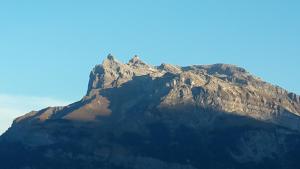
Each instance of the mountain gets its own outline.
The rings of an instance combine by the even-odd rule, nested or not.
[[[0,169],[7,169],[110,169],[218,169],[222,168],[233,169],[271,168],[276,169],[294,169],[299,168],[298,161],[300,157],[300,96],[268,83],[252,75],[244,69],[233,65],[224,64],[204,65],[197,65],[182,67],[169,64],[162,64],[158,66],[147,65],[136,55],[126,64],[120,62],[109,54],[102,64],[96,65],[90,74],[90,78],[86,95],[79,101],[64,107],[49,107],[39,111],[33,111],[14,120],[13,125],[0,138]]]

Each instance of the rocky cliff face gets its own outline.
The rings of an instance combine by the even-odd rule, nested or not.
[[[110,54],[101,65],[97,65],[91,72],[87,93],[82,100],[65,107],[51,107],[38,111],[29,113],[15,120],[12,127],[0,138],[0,158],[2,154],[4,159],[18,158],[18,162],[11,162],[3,159],[2,167],[13,168],[27,167],[32,168],[45,168],[44,163],[51,168],[159,168],[249,168],[257,167],[264,168],[294,168],[300,151],[300,97],[281,88],[267,83],[252,75],[244,69],[233,65],[220,64],[210,65],[198,65],[183,67],[167,64],[152,66],[145,63],[136,56],[125,64],[118,61]],[[17,147],[11,150],[10,146]]]

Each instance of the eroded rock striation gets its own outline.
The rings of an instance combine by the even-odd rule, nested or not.
[[[13,163],[3,159],[2,166],[10,169],[23,167],[40,168],[44,163],[50,168],[155,168],[250,168],[256,167],[265,168],[293,168],[300,153],[300,97],[281,88],[270,84],[252,75],[244,69],[233,65],[224,64],[204,65],[196,65],[183,67],[169,64],[162,64],[158,66],[149,65],[142,61],[138,56],[134,56],[128,63],[122,63],[109,54],[102,64],[98,65],[91,71],[87,94],[79,101],[64,107],[51,107],[38,111],[34,111],[16,119],[11,127],[0,139],[0,155],[10,154],[6,157],[23,159]],[[19,148],[7,148],[11,146]],[[24,157],[28,153],[32,155]]]

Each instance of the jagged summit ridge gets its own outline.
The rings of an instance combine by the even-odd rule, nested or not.
[[[138,55],[136,55],[131,59],[129,60],[129,64],[133,65],[138,64],[144,64],[145,66],[145,64],[140,58]]]
[[[87,94],[88,93],[89,93],[94,89],[105,88],[116,87],[130,80],[135,76],[142,76],[148,74],[152,76],[158,76],[154,74],[160,72],[156,69],[140,60],[138,56],[134,56],[127,64],[124,64],[120,62],[115,59],[108,59],[110,58],[114,58],[113,56],[109,55],[108,55],[101,65],[97,65],[92,71],[90,75],[90,80],[88,90]]]
[[[164,63],[158,66],[152,66],[142,61],[138,56],[134,56],[128,63],[122,63],[110,54],[100,65],[96,65],[91,72],[87,93],[80,101],[63,107],[49,107],[38,111],[34,111],[16,119],[11,127],[0,139],[0,168],[18,169],[31,167],[36,168],[46,164],[51,168],[65,169],[67,165],[76,168],[105,168],[109,169],[120,168],[148,169],[177,168],[188,169],[207,168],[211,169],[222,168],[261,168],[292,169],[298,164],[300,145],[300,96],[270,84],[254,76],[244,69],[234,65],[224,64],[180,66]]]
[[[84,109],[94,113],[92,117],[88,112],[82,110],[78,111],[75,110],[60,116],[56,115],[63,111],[56,110],[47,114],[47,119],[56,118],[58,117],[63,118],[80,120],[81,119],[95,119],[99,116],[110,114],[115,109],[120,109],[125,106],[122,111],[128,110],[132,107],[136,106],[141,100],[146,99],[150,102],[156,103],[153,107],[159,109],[172,108],[189,105],[197,110],[199,108],[209,109],[231,113],[273,123],[295,129],[300,129],[299,119],[300,111],[299,96],[289,92],[279,87],[271,85],[252,75],[244,69],[233,65],[224,64],[206,65],[196,65],[184,67],[176,66],[169,64],[162,64],[158,66],[149,65],[142,61],[138,56],[134,56],[128,63],[122,63],[109,54],[102,64],[98,65],[91,71],[87,94],[82,101]],[[116,108],[111,105],[115,98],[117,101],[116,95],[110,96],[104,96],[108,89],[124,88],[120,96],[126,98],[136,92],[143,92],[143,99],[138,96],[123,100]],[[126,88],[130,84],[135,84],[134,88]],[[148,88],[145,92],[141,87]],[[143,111],[148,110],[145,107]]]
[[[153,77],[160,77],[167,73],[179,74],[180,73],[190,71],[190,72],[206,74],[219,76],[232,76],[232,78],[240,78],[237,76],[243,76],[246,78],[251,76],[245,69],[238,67],[234,65],[221,64],[209,65],[197,65],[184,67],[176,66],[169,64],[164,63],[159,66],[152,66],[147,64],[141,60],[139,56],[135,55],[126,65],[116,60],[115,57],[109,54],[102,64],[95,67],[91,73],[90,78],[91,82],[97,82],[88,89],[102,87],[115,87],[123,83],[117,81],[122,81],[125,82],[129,80],[135,76],[142,76],[148,74]],[[99,78],[107,82],[98,82]]]

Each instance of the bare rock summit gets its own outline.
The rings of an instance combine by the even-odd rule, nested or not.
[[[10,129],[0,137],[0,168],[7,169],[32,168],[56,168],[60,169],[75,168],[95,168],[118,169],[140,168],[151,169],[176,168],[189,169],[206,168],[210,169],[225,168],[260,168],[293,169],[297,165],[300,152],[300,97],[280,87],[268,83],[253,75],[243,68],[234,65],[224,64],[181,66],[163,63],[159,66],[153,66],[146,63],[136,55],[126,63],[122,63],[113,56],[109,54],[102,64],[96,65],[91,72],[86,95],[79,101],[64,107],[51,107],[38,111],[34,111],[16,119]]]

